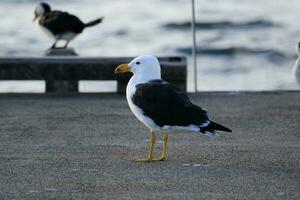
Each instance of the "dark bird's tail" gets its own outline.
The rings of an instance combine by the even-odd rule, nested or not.
[[[228,132],[232,132],[232,130],[217,123],[211,121],[210,125],[214,130],[218,130]]]
[[[216,134],[215,131],[217,130],[227,132],[232,132],[232,130],[219,124],[212,121],[210,121],[210,122],[207,126],[201,127],[200,128],[200,132],[206,134],[204,135],[212,136]]]
[[[85,24],[85,27],[90,27],[98,24],[102,22],[104,17],[100,17],[102,18],[99,18],[95,20],[89,22]]]

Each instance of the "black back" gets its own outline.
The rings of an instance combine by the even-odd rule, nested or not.
[[[168,83],[161,80],[155,80],[148,83],[140,84],[136,85],[136,91],[132,98],[133,103],[137,106],[143,110],[144,114],[154,120],[157,125],[161,127],[165,125],[187,126],[193,124],[198,126],[205,122],[208,118],[206,111],[200,107],[192,103],[184,92],[182,92],[176,87]]]
[[[51,11],[47,13],[43,16],[41,18],[39,22],[39,23],[50,31],[55,35],[67,32],[81,33],[84,29],[85,25],[79,18],[66,12],[56,11]]]

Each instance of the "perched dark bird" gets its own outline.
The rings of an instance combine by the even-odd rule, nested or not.
[[[166,134],[178,131],[190,131],[204,134],[211,137],[217,133],[214,131],[220,131],[231,132],[230,129],[212,121],[208,117],[207,112],[200,107],[192,103],[184,92],[182,92],[176,87],[161,79],[161,70],[160,65],[156,57],[147,55],[138,57],[133,60],[128,64],[121,64],[116,68],[115,73],[133,72],[133,74],[127,86],[126,95],[129,106],[131,110],[137,118],[149,128],[152,133],[148,158],[136,160],[140,162],[161,161],[166,159],[167,151],[168,135]],[[154,158],[153,155],[154,146],[156,141],[156,133],[163,133],[163,144],[162,155],[158,158]]]
[[[39,3],[36,8],[34,14],[35,15],[33,21],[38,20],[39,25],[46,34],[54,39],[55,41],[51,48],[56,48],[56,43],[60,40],[65,40],[66,42],[64,48],[67,48],[69,42],[75,38],[79,34],[87,27],[90,27],[98,24],[102,22],[103,17],[94,20],[87,23],[83,23],[79,18],[66,12],[58,11],[54,10],[52,11],[50,6],[46,3]]]

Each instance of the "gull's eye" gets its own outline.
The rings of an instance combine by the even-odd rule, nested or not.
[[[141,64],[139,63],[141,62],[136,62],[137,65]]]

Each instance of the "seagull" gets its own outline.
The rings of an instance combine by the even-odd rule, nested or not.
[[[296,80],[299,86],[300,84],[300,43],[299,41],[297,48],[298,55],[298,59],[297,59],[295,64],[293,68],[293,73]]]
[[[161,77],[161,68],[158,60],[156,57],[149,55],[143,55],[134,59],[128,64],[120,64],[115,70],[116,74],[120,73],[131,72],[134,74],[129,81],[126,90],[126,96],[130,109],[137,118],[139,120],[151,130],[151,136],[148,156],[144,159],[137,159],[136,162],[143,162],[162,161],[166,160],[167,153],[168,135],[170,133],[181,131],[190,131],[204,134],[208,136],[216,135],[216,131],[232,132],[230,129],[212,121],[208,117],[207,112],[200,107],[192,103],[184,92],[180,91],[177,87],[165,81]],[[162,134],[163,143],[161,156],[156,158],[153,155],[154,147],[156,142],[157,134]]]
[[[42,30],[49,36],[55,40],[55,41],[51,48],[56,48],[56,43],[60,40],[65,40],[66,42],[63,48],[67,48],[69,42],[75,38],[79,34],[87,27],[90,27],[98,24],[102,22],[103,17],[94,20],[87,23],[83,23],[79,18],[66,12],[55,10],[52,11],[50,5],[43,2],[38,4],[36,8],[34,13],[34,17],[33,21],[38,20],[38,23]]]

